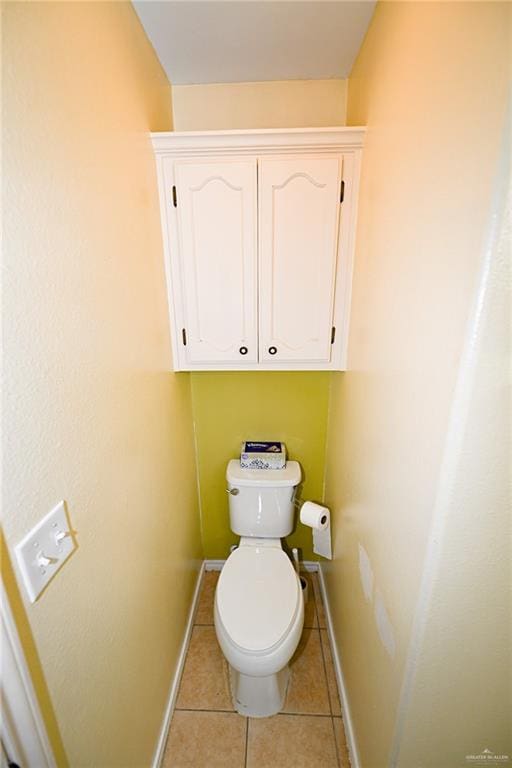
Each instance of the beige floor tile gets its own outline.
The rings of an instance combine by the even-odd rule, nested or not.
[[[196,614],[193,623],[203,625],[214,625],[213,611],[215,591],[220,573],[219,571],[208,571],[204,573]]]
[[[246,734],[247,720],[235,713],[175,711],[172,721],[165,753],[162,768],[244,768],[245,764]]]
[[[306,578],[309,584],[308,592],[309,596],[308,600],[305,604],[304,611],[304,627],[309,628],[318,627],[318,622],[315,601],[314,589],[311,576],[313,574],[306,572],[301,572],[301,577]]]
[[[328,633],[327,630],[320,630],[327,680],[329,696],[331,708],[331,712],[333,716],[341,716],[341,707],[339,694],[331,650]]]
[[[247,768],[337,768],[336,748],[331,717],[316,717],[285,715],[278,715],[271,718],[249,720],[247,755]]]
[[[291,675],[287,695],[283,712],[290,713],[317,714],[330,715],[330,708],[327,681],[325,673],[319,629],[305,629],[298,648],[291,661],[290,666]]]
[[[319,582],[319,578],[317,573],[311,573],[314,590],[316,607],[318,618],[318,624],[321,629],[327,628],[326,620],[323,602],[322,600]]]
[[[177,709],[233,710],[228,681],[228,667],[217,641],[214,627],[204,626],[194,626],[191,640],[186,659],[177,701]]]
[[[334,717],[333,720],[336,744],[340,768],[350,768],[351,765],[346,740],[346,738],[343,721],[341,717]]]

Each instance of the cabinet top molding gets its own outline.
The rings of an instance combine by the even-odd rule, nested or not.
[[[271,129],[190,132],[156,132],[150,133],[155,155],[171,155],[175,156],[207,153],[268,154],[278,152],[287,154],[300,151],[327,152],[362,149],[366,127],[328,127],[320,128]]]

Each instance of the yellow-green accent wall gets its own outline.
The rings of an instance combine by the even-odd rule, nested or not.
[[[321,501],[323,497],[324,468],[330,377],[330,372],[202,372],[191,374],[192,394],[197,450],[203,545],[205,557],[219,559],[227,557],[230,545],[237,542],[237,536],[230,531],[225,474],[228,459],[239,457],[241,441],[246,440],[280,440],[286,444],[289,458],[300,462],[303,472],[303,482],[300,492],[301,498]],[[304,559],[314,559],[311,530],[296,521],[295,531],[286,539],[290,546],[301,547]]]

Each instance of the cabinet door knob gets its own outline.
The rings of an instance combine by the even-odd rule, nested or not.
[[[248,348],[245,346],[241,346],[239,350],[240,354],[242,355],[246,355],[248,351]]]
[[[269,354],[274,355],[277,353],[277,348],[274,346],[270,346],[268,350]]]

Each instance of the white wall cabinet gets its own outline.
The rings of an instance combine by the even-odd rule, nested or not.
[[[345,370],[360,159],[364,129],[356,128],[151,134],[157,162],[174,365],[174,370]]]

